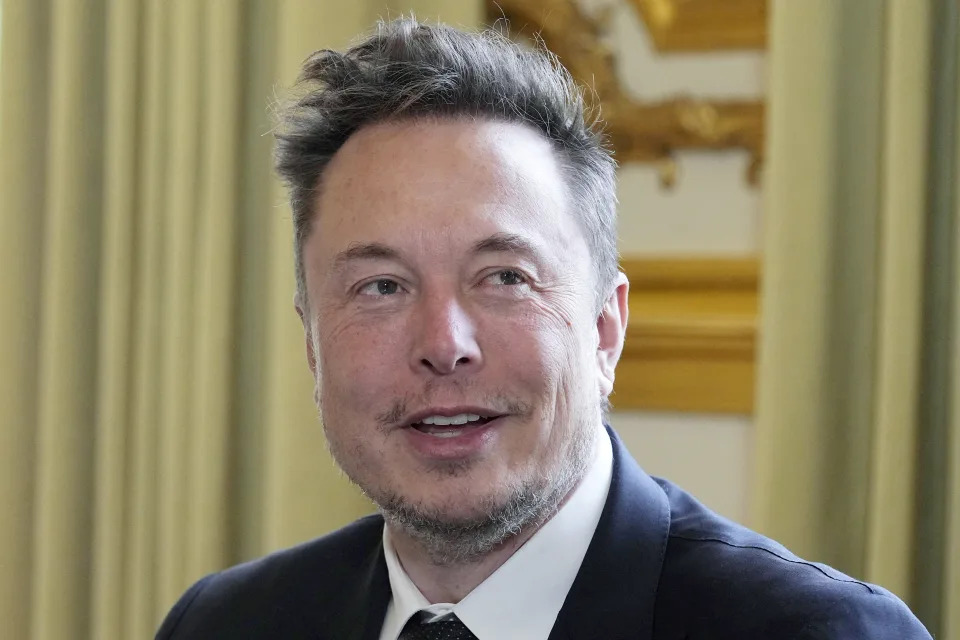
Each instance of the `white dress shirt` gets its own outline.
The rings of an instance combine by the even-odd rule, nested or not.
[[[424,608],[438,619],[453,612],[479,640],[534,640],[548,637],[569,590],[573,583],[597,526],[607,497],[612,473],[612,448],[605,433],[598,440],[596,455],[581,483],[558,512],[500,567],[457,604],[439,603],[431,605],[404,571],[391,543],[388,528],[384,526],[383,543],[392,595],[381,631],[380,640],[396,640],[409,618]]]

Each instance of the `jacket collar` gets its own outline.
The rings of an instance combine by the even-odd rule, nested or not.
[[[382,545],[382,519],[380,519],[376,544],[369,546],[353,576],[328,576],[326,579],[340,582],[341,586],[337,605],[333,607],[332,615],[326,620],[319,637],[323,639],[366,640],[378,640],[384,618],[391,594],[388,575]]]

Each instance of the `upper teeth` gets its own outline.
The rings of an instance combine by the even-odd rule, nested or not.
[[[454,416],[441,416],[439,415],[429,416],[421,420],[421,423],[429,425],[439,425],[443,426],[448,425],[461,425],[466,423],[480,420],[480,416],[475,414],[459,414]]]

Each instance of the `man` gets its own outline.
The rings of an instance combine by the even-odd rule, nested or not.
[[[379,25],[376,34],[344,54],[320,51],[307,62],[302,77],[305,94],[281,116],[276,166],[289,185],[294,215],[298,312],[304,325],[307,357],[330,449],[344,472],[378,505],[380,513],[310,543],[202,579],[183,596],[159,630],[159,638],[477,638],[484,640],[555,638],[930,638],[908,609],[889,592],[796,557],[774,542],[716,516],[672,484],[646,476],[603,420],[627,324],[627,278],[617,269],[614,162],[584,115],[581,97],[568,74],[547,54],[521,48],[493,32],[476,35],[404,19]]]

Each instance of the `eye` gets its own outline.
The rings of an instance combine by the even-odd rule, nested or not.
[[[525,284],[528,280],[519,272],[514,270],[506,269],[491,273],[486,279],[495,285],[510,286]]]
[[[401,286],[395,281],[390,279],[382,278],[367,283],[358,290],[359,294],[373,297],[390,296],[399,292]]]

